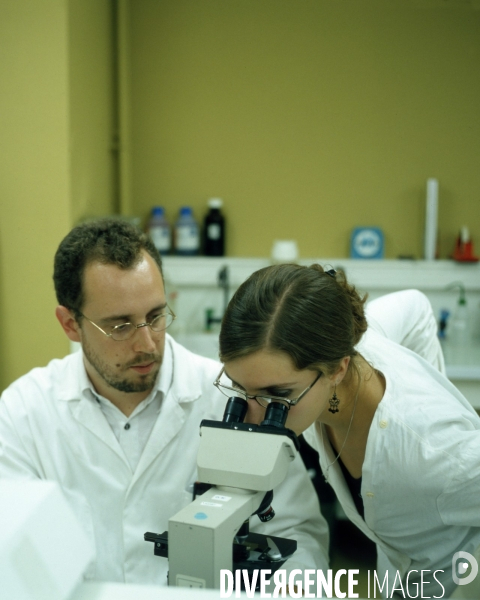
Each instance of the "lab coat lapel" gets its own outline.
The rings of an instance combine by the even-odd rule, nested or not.
[[[185,424],[186,416],[184,405],[197,400],[201,395],[201,387],[199,371],[192,369],[186,370],[185,365],[192,364],[186,349],[176,343],[167,335],[166,343],[170,344],[172,349],[173,370],[172,385],[162,402],[162,406],[151,434],[143,452],[133,478],[130,489],[166,447],[177,435]]]
[[[323,428],[322,434],[320,438],[323,442],[323,452],[320,453],[320,459],[322,470],[328,476],[327,480],[336,492],[338,498],[341,503],[344,510],[349,519],[362,529],[361,524],[363,521],[356,508],[337,459],[337,455],[328,441],[327,433],[323,425],[319,424],[317,426]]]
[[[72,412],[75,419],[95,436],[100,442],[105,444],[129,466],[128,462],[124,453],[104,415],[97,403],[82,396],[80,401],[72,408]]]
[[[172,394],[168,394],[164,401],[157,419],[140,459],[132,480],[132,486],[156,459],[178,433],[181,429],[185,421],[185,412],[176,399]]]
[[[321,466],[324,473],[328,472],[328,481],[333,487],[347,517],[373,541],[376,543],[382,543],[381,541],[367,525],[357,510],[348,487],[333,449],[328,440],[327,432],[322,424],[316,424],[318,434],[317,439],[323,441],[322,452],[319,453]],[[323,428],[321,434],[319,428]]]
[[[406,573],[412,561],[405,555],[391,547],[378,537],[361,516],[356,508],[347,484],[338,461],[332,464],[336,460],[336,456],[331,445],[328,441],[327,432],[322,424],[316,424],[318,434],[317,438],[318,442],[323,441],[322,452],[319,453],[321,466],[324,473],[327,471],[327,466],[332,465],[328,470],[328,480],[334,489],[347,517],[370,539],[375,543],[379,545],[393,564],[395,564],[402,574]],[[320,435],[319,427],[323,427],[322,435]]]

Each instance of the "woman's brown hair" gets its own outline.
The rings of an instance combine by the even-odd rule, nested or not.
[[[343,357],[356,355],[355,347],[368,327],[363,308],[367,296],[361,297],[353,286],[348,283],[343,272],[327,271],[315,264],[308,267],[291,264],[283,264],[264,268],[252,274],[239,288],[230,302],[223,319],[220,337],[220,358],[224,363],[264,349],[284,352],[290,356],[296,368],[318,370],[320,364],[328,372],[333,372]]]

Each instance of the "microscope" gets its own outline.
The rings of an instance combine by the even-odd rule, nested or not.
[[[256,514],[263,523],[275,517],[272,507],[273,489],[283,481],[287,474],[289,464],[295,457],[299,449],[299,443],[295,433],[284,426],[289,408],[280,402],[271,402],[267,408],[264,421],[259,425],[243,423],[248,405],[245,399],[233,397],[228,400],[222,421],[203,420],[200,425],[201,440],[197,459],[198,477],[204,491],[169,520],[168,532],[160,534],[145,532],[144,539],[154,544],[154,554],[169,559],[169,586],[197,588],[220,588],[221,570],[248,572],[250,579],[255,570],[269,569],[272,575],[296,551],[297,541],[249,532],[249,518]]]

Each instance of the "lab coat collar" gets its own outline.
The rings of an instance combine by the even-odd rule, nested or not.
[[[172,337],[167,334],[166,339],[166,345],[169,344],[172,350],[173,362],[173,374],[172,391],[176,399],[180,404],[187,403],[198,400],[202,393],[202,386],[201,377],[202,369],[192,369],[187,373],[186,366],[192,364],[192,358],[196,357],[184,347],[176,342]],[[212,392],[213,390],[213,379],[212,381]]]
[[[82,391],[88,387],[88,378],[84,367],[83,358],[83,351],[80,349],[69,355],[63,359],[66,363],[66,368],[62,378],[57,384],[59,387],[58,398],[63,401],[68,401],[79,400],[82,395]]]
[[[163,399],[162,404],[163,418],[157,419],[136,470],[132,483],[139,477],[168,443],[179,431],[185,420],[184,411],[178,403],[197,399],[201,393],[198,376],[185,377],[185,370],[181,374],[179,366],[182,362],[183,353],[188,352],[173,341],[168,335],[165,345],[164,363],[150,395],[162,393]],[[79,350],[65,358],[66,368],[59,382],[59,399],[71,404],[72,414],[76,420],[102,441],[128,466],[128,461],[121,447],[96,400],[97,395],[87,375],[83,360],[83,352]],[[173,344],[179,352],[179,359],[173,356]],[[164,406],[168,395],[168,406]]]
[[[59,400],[71,403],[72,414],[77,421],[108,446],[111,451],[129,468],[129,463],[112,429],[108,423],[96,399],[96,394],[85,370],[82,350],[80,349],[65,358],[66,368],[62,379],[58,382],[59,388]]]
[[[164,352],[172,359],[173,374],[169,392],[163,400],[161,410],[132,479],[129,490],[179,431],[186,420],[185,410],[182,405],[200,399],[202,391],[201,369],[192,368],[197,357],[176,342],[167,333]],[[59,399],[69,402],[77,400],[78,404],[73,409],[74,417],[112,449],[127,464],[127,460],[112,430],[96,402],[92,402],[91,395],[84,392],[91,389],[91,384],[86,373],[83,362],[83,353],[79,351],[65,358],[68,363],[66,368],[64,380],[60,382]],[[159,388],[162,377],[158,377],[155,386]]]
[[[176,399],[180,403],[195,401],[201,396],[201,383],[199,371],[195,370],[185,373],[185,365],[191,363],[191,353],[175,341],[170,335],[166,334],[165,347],[165,360],[173,362],[173,376],[171,380],[171,388]],[[92,390],[92,385],[88,378],[83,361],[83,353],[81,349],[66,357],[67,364],[66,371],[59,384],[59,390],[58,397],[64,401],[77,401],[81,399],[87,389]],[[165,396],[170,386],[161,372],[155,383],[154,391],[162,391]]]

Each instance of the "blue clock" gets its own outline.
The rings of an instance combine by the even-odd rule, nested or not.
[[[384,255],[384,238],[382,230],[376,227],[358,227],[353,230],[351,238],[351,257],[361,259],[381,259]]]

